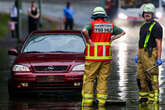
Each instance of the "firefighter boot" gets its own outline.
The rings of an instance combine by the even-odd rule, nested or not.
[[[139,98],[138,102],[142,104],[147,102],[148,100],[148,98],[146,97],[139,97]]]
[[[148,93],[146,92],[139,92],[139,96],[138,101],[140,103],[146,103],[148,100]]]

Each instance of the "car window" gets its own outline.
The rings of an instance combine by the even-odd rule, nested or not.
[[[31,52],[84,52],[85,47],[85,43],[83,39],[83,38],[78,35],[72,34],[62,34],[64,35],[58,34],[53,34],[48,35],[42,35],[32,36],[26,43],[24,47],[22,52],[24,53]]]
[[[143,5],[141,4],[149,3],[153,3],[157,9],[159,6],[159,0],[120,0],[121,8],[139,8]]]

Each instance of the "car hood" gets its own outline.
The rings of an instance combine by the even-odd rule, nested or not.
[[[73,62],[83,62],[84,60],[84,54],[82,53],[57,53],[43,54],[39,53],[41,54],[33,53],[27,53],[29,54],[24,54],[20,55],[18,59],[17,58],[17,62],[22,63],[22,62],[30,64],[34,66],[35,65],[47,65],[62,64],[66,63],[65,64]]]

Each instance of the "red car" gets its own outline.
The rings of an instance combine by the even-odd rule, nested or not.
[[[13,64],[11,70],[11,76],[8,81],[8,88],[9,96],[13,96],[20,92],[31,92],[35,91],[42,92],[46,92],[50,91],[55,92],[59,90],[81,90],[82,84],[82,79],[84,71],[84,58],[85,40],[81,32],[79,31],[39,31],[33,33],[26,37],[24,42],[21,47],[20,51],[19,51],[15,49],[10,49],[8,52],[9,55],[13,55],[17,56],[16,59]]]

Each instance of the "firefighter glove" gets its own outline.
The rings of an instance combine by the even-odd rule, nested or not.
[[[134,60],[136,64],[138,61],[138,55],[137,54]]]
[[[162,60],[161,59],[157,59],[156,63],[158,66],[162,64]]]

